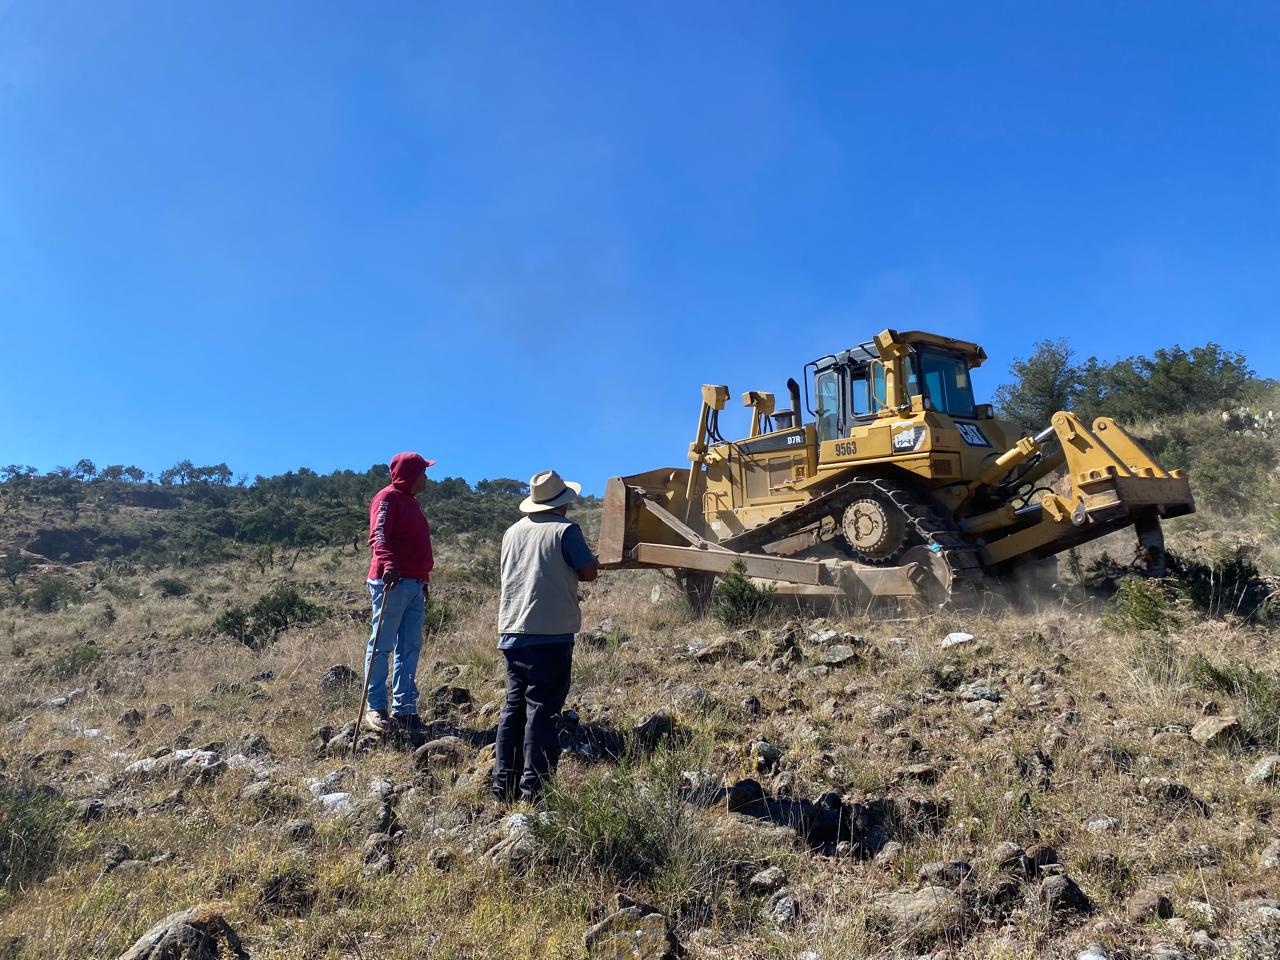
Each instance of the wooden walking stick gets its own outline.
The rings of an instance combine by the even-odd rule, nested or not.
[[[394,589],[394,585],[385,587],[381,605],[376,619],[371,653],[366,664],[362,696],[352,741],[351,753],[354,758],[359,740],[363,717],[367,702],[373,663],[377,654],[384,614],[388,601],[388,593]]]

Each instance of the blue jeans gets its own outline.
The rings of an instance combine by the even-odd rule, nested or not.
[[[386,591],[380,581],[369,583],[375,626],[384,602],[386,605],[376,657],[373,653],[374,636],[371,632],[365,655],[365,668],[369,681],[368,706],[369,710],[386,711],[388,707],[388,691],[387,686],[390,652],[394,649],[395,659],[391,674],[392,715],[411,715],[417,713],[418,691],[415,678],[422,642],[425,611],[424,581],[403,578],[392,590]]]

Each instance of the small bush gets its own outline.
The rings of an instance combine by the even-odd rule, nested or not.
[[[82,642],[51,657],[39,671],[52,678],[61,681],[70,680],[89,670],[101,661],[102,653],[96,646]]]
[[[161,577],[154,581],[152,585],[162,596],[174,598],[184,596],[190,593],[191,587],[187,582],[175,577]]]
[[[1103,624],[1117,631],[1150,631],[1162,634],[1167,633],[1175,619],[1173,607],[1164,587],[1156,580],[1130,578],[1119,581],[1115,592],[1108,601],[1102,616]]]
[[[23,602],[26,607],[42,613],[50,613],[80,601],[81,594],[75,583],[65,576],[54,575],[41,580],[37,586],[24,595]]]
[[[543,857],[570,883],[588,873],[611,885],[640,886],[671,914],[692,903],[710,905],[742,852],[728,850],[709,834],[682,793],[681,766],[676,755],[661,749],[647,759],[628,754],[617,767],[604,769],[565,791],[554,785],[546,795],[547,818],[534,818],[533,831]]]
[[[252,648],[259,649],[274,641],[279,634],[288,628],[319,622],[328,615],[325,609],[304,599],[296,588],[282,586],[262,597],[247,609],[237,606],[230,607],[217,617],[212,625],[214,631],[234,638]]]
[[[54,863],[64,835],[68,812],[66,805],[52,789],[23,780],[16,780],[0,777],[0,887],[4,894],[0,902],[44,876]]]
[[[500,553],[495,547],[478,552],[468,569],[469,578],[482,586],[497,587],[501,585],[501,570]]]
[[[1190,603],[1198,609],[1213,616],[1235,615],[1258,621],[1271,620],[1277,613],[1278,587],[1263,577],[1243,544],[1209,553],[1205,559],[1187,558],[1169,553],[1170,576],[1177,581]]]
[[[1236,661],[1216,665],[1201,654],[1195,654],[1187,662],[1184,676],[1189,683],[1207,690],[1221,692],[1238,699],[1243,707],[1242,722],[1250,736],[1266,744],[1280,744],[1280,675],[1274,672],[1259,670],[1248,664]]]
[[[117,580],[112,579],[103,582],[102,587],[115,598],[122,601],[130,601],[139,599],[140,595],[136,587]]]
[[[443,600],[432,597],[426,601],[424,616],[424,632],[426,636],[431,636],[444,630],[456,620],[456,614],[450,604]]]
[[[772,586],[759,587],[747,578],[745,564],[740,560],[736,560],[729,572],[718,580],[713,590],[713,612],[716,618],[727,626],[733,627],[752,622],[768,610],[772,603],[775,591]]]

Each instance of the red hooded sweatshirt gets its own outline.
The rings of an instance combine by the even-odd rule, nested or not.
[[[429,463],[417,453],[400,453],[390,463],[391,484],[380,491],[371,502],[369,543],[372,551],[369,580],[380,580],[387,569],[396,568],[402,578],[427,580],[433,567],[433,556],[429,524],[416,499],[410,492],[420,476],[424,473]]]

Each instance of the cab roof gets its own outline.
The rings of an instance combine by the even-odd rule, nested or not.
[[[910,347],[917,346],[934,347],[963,355],[971,369],[978,367],[988,358],[984,350],[979,344],[922,331],[906,331],[902,333],[888,328],[876,338]],[[876,340],[871,340],[850,349],[820,358],[811,364],[820,371],[834,366],[882,359]]]

